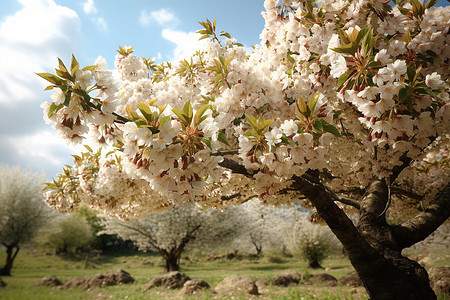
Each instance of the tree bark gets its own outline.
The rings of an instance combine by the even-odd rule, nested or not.
[[[164,250],[160,250],[160,255],[164,258],[165,262],[165,268],[166,272],[179,271],[180,269],[179,263],[180,261],[181,253],[183,252],[177,252],[172,249],[168,251]]]
[[[410,236],[414,243],[418,241],[416,237],[419,230],[422,234],[421,239],[427,236],[424,231],[429,234],[447,219],[450,214],[448,207],[450,190],[447,186],[444,190],[431,205],[432,209],[425,211],[426,219],[423,214],[404,224],[400,227],[392,227],[387,224],[385,214],[389,199],[388,188],[385,181],[380,179],[374,180],[367,190],[361,201],[360,214],[360,220],[358,226],[354,226],[350,219],[345,214],[334,202],[335,197],[321,184],[313,178],[307,175],[300,177],[296,177],[293,186],[307,197],[315,207],[317,211],[344,246],[353,265],[372,300],[405,299],[411,300],[436,299],[436,295],[431,288],[426,270],[418,263],[402,256],[401,252],[405,245],[411,244],[396,238],[401,231],[411,231]],[[430,223],[434,229],[430,230]],[[417,225],[412,227],[411,223]]]
[[[0,268],[0,275],[5,276],[11,276],[11,270],[13,266],[13,263],[20,249],[21,248],[16,245],[4,245],[6,248],[6,252],[7,256],[6,257],[6,261],[4,266],[1,270]]]

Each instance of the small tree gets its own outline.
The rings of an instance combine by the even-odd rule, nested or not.
[[[94,236],[91,227],[85,218],[74,215],[69,216],[64,216],[64,218],[58,222],[56,226],[58,229],[58,231],[49,235],[48,238],[47,245],[55,250],[56,254],[61,254],[68,253],[72,251],[87,250],[91,247],[94,240]]]
[[[214,209],[210,209],[206,211],[199,211],[197,207],[192,206],[180,207],[175,206],[164,211],[150,214],[145,219],[141,219],[130,221],[124,221],[116,219],[108,219],[105,223],[105,230],[100,233],[116,234],[122,238],[134,241],[139,248],[143,250],[152,250],[156,251],[161,255],[165,262],[165,268],[167,272],[179,270],[180,266],[180,259],[187,246],[201,245],[202,247],[228,243],[235,233],[232,209],[228,209],[223,212]]]
[[[31,241],[35,236],[38,231],[46,222],[50,214],[50,210],[42,199],[42,184],[44,180],[44,176],[35,174],[29,171],[22,170],[18,167],[0,166],[0,242],[6,249],[6,260],[5,264],[0,270],[0,275],[10,276],[14,261],[22,245]]]

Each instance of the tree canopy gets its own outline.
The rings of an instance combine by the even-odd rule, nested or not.
[[[19,251],[20,247],[29,242],[34,238],[40,228],[48,222],[51,211],[46,204],[43,198],[42,192],[44,177],[26,170],[23,170],[17,167],[0,166],[0,244],[6,248],[7,252],[6,262],[4,266],[0,271],[0,275],[11,275],[11,269],[15,258]]]
[[[92,66],[81,68],[74,56],[68,68],[60,59],[55,75],[47,73],[38,74],[52,84],[47,89],[53,89],[52,102],[43,104],[45,120],[53,125],[62,137],[74,143],[89,143],[88,152],[74,157],[74,166],[66,168],[56,182],[48,183],[47,202],[61,211],[67,211],[85,203],[125,218],[195,202],[201,206],[220,206],[244,202],[251,197],[258,196],[267,204],[287,204],[300,201],[318,213],[344,245],[371,297],[385,299],[392,297],[429,297],[431,292],[425,270],[401,256],[401,250],[423,239],[449,218],[450,213],[448,176],[449,100],[449,47],[450,7],[433,7],[435,0],[422,3],[414,0],[389,3],[378,1],[291,1],[265,0],[265,26],[260,36],[262,42],[249,53],[228,33],[216,30],[216,21],[205,20],[198,32],[207,42],[205,47],[186,60],[155,64],[152,59],[135,57],[131,46],[119,47],[114,72],[100,56]],[[415,210],[397,226],[387,223],[386,214],[397,208],[402,213],[410,202],[418,203],[422,213]],[[383,276],[383,289],[368,261],[384,264],[392,276]],[[347,206],[360,212],[360,220],[356,228],[342,210]]]

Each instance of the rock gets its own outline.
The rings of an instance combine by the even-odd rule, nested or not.
[[[333,276],[326,273],[320,273],[322,274],[317,274],[311,275],[310,280],[328,285],[329,286],[336,286],[338,282],[338,280]]]
[[[345,275],[338,280],[339,285],[343,285],[351,287],[356,287],[363,286],[362,282],[356,272],[352,272],[346,275]]]
[[[220,282],[219,282],[214,291],[219,294],[224,294],[239,293],[239,292],[252,295],[258,295],[258,289],[253,279],[249,277],[245,277],[237,276],[233,275],[225,278]]]
[[[0,287],[6,287],[7,285],[2,279],[0,276]]]
[[[179,291],[179,296],[187,296],[197,294],[197,293],[211,288],[211,287],[206,281],[199,279],[192,279],[194,280],[189,280],[184,283],[183,288]]]
[[[450,267],[438,267],[434,268],[430,268],[428,272],[431,287],[432,287],[436,294],[443,294],[446,296],[450,296]]]
[[[49,286],[53,287],[62,285],[62,282],[55,276],[45,276],[47,277],[43,277],[37,284],[38,286],[42,285]]]
[[[154,278],[146,285],[144,287],[144,291],[146,291],[154,287],[161,287],[171,289],[182,287],[186,281],[190,280],[190,278],[185,274],[178,271],[174,271],[166,274],[162,276]]]
[[[301,280],[301,274],[298,272],[288,272],[290,273],[285,273],[277,275],[274,276],[272,280],[273,284],[277,286],[288,286],[291,284],[299,284]]]
[[[60,288],[64,288],[62,289],[76,287],[83,289],[95,288],[113,285],[122,284],[132,283],[136,280],[127,272],[119,269],[120,270],[113,270],[102,274],[98,274],[91,276],[85,276],[74,279],[69,281]]]
[[[258,292],[262,294],[263,293],[268,293],[269,291],[268,287],[270,286],[270,280],[264,279],[259,279],[255,281],[255,283],[258,289]]]

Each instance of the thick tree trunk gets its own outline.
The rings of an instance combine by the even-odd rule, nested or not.
[[[317,180],[312,177],[303,176],[295,178],[294,187],[302,192],[312,203],[316,207],[317,211],[344,246],[352,263],[372,300],[406,299],[411,300],[436,299],[436,295],[431,288],[426,270],[416,262],[402,256],[401,252],[404,247],[409,244],[404,237],[400,240],[395,238],[401,233],[407,232],[413,237],[421,236],[423,240],[427,235],[423,231],[431,233],[450,216],[449,202],[449,185],[444,190],[431,205],[440,214],[434,214],[427,211],[428,215],[418,215],[415,221],[409,221],[403,226],[391,227],[386,222],[385,209],[389,199],[385,180],[374,180],[368,189],[361,202],[360,211],[360,221],[357,228],[341,209],[334,203],[335,197]],[[411,226],[411,222],[416,226]],[[421,240],[417,239],[413,243]]]
[[[166,272],[179,271],[180,267],[179,265],[181,254],[181,252],[177,254],[177,251],[167,251],[163,250],[159,252],[165,260],[165,268]]]
[[[6,249],[6,255],[7,253],[6,260],[4,267],[1,269],[0,270],[0,275],[5,276],[11,276],[11,270],[13,266],[13,263],[20,249],[20,248],[15,245],[5,245]]]

